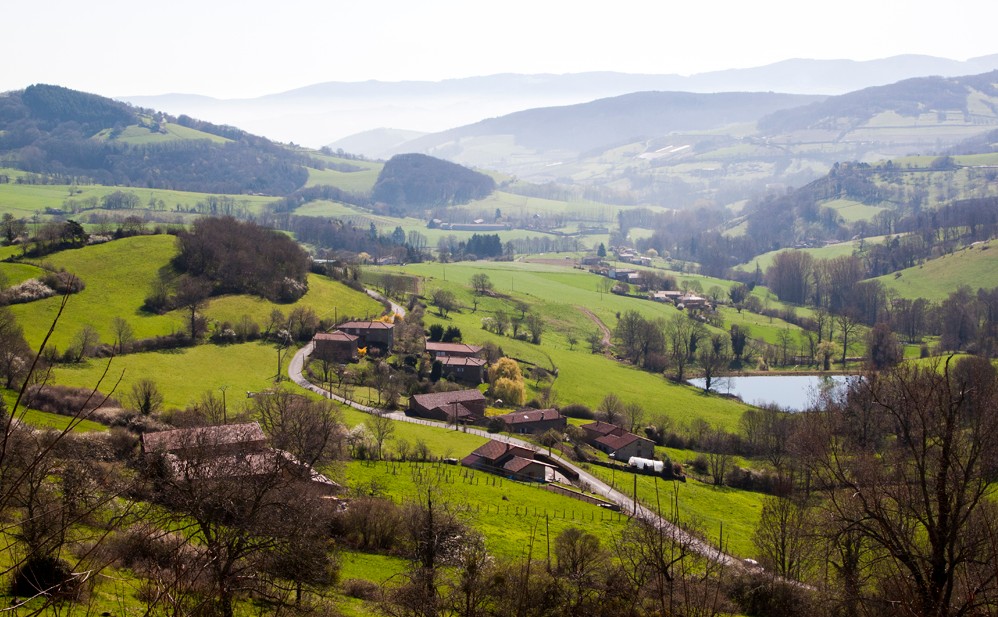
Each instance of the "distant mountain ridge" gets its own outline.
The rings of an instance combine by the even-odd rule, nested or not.
[[[609,72],[595,72],[560,75],[545,74],[537,75],[504,74],[429,82],[423,81],[385,82],[378,81],[322,83],[252,99],[221,100],[194,95],[122,96],[116,98],[144,107],[150,107],[176,114],[184,113],[215,122],[234,124],[247,130],[277,140],[337,148],[336,140],[372,129],[386,127],[436,132],[531,108],[567,105],[642,91],[731,92],[740,91],[832,95],[927,75],[953,76],[980,73],[998,69],[998,54],[960,61],[928,56],[906,55],[870,61],[793,59],[760,67],[709,72],[689,76],[628,74]],[[355,151],[370,156],[373,152]]]

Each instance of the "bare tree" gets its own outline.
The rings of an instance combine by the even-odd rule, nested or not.
[[[998,380],[993,366],[985,359],[968,358],[954,365],[948,360],[939,366],[902,365],[853,383],[848,397],[823,414],[807,415],[808,429],[799,450],[822,489],[824,506],[840,527],[856,531],[881,558],[876,590],[912,614],[943,616],[970,614],[995,598],[998,571],[980,566],[998,561],[994,539],[998,534],[991,497],[994,493],[993,466],[998,457]],[[850,406],[871,400],[871,410],[882,417],[889,434],[865,443],[852,437]]]
[[[253,401],[253,408],[262,428],[270,438],[273,446],[288,452],[300,462],[310,467],[342,457],[345,433],[338,408],[327,400],[316,400],[294,393],[282,388],[275,389],[255,394]]]
[[[374,414],[365,421],[365,424],[372,435],[377,445],[377,454],[379,459],[382,458],[383,446],[384,442],[391,438],[395,431],[395,422],[391,417],[386,414]]]
[[[762,512],[753,539],[758,552],[760,562],[769,570],[784,578],[800,581],[804,581],[815,565],[818,556],[814,539],[814,521],[805,505],[799,500],[787,497],[769,496],[764,500]]]
[[[129,322],[117,315],[112,321],[112,329],[115,339],[115,348],[118,354],[123,353],[124,347],[130,344],[134,339],[134,335],[133,330]]]
[[[132,405],[134,409],[144,415],[149,415],[156,412],[164,402],[164,398],[155,381],[149,378],[144,378],[134,383],[129,394],[129,401]]]

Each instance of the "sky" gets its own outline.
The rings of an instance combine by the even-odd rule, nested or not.
[[[959,60],[998,53],[993,24],[998,23],[998,1],[966,0],[949,3],[925,0],[838,0],[832,3],[801,0],[504,0],[496,3],[473,0],[177,0],[138,4],[131,0],[5,0],[2,12],[0,91],[21,89],[33,83],[55,84],[108,96],[190,93],[220,98],[249,98],[329,81],[366,81],[437,80],[501,73],[571,73],[601,71],[687,75],[716,70],[753,67],[792,58],[869,60],[903,54],[924,54]]]

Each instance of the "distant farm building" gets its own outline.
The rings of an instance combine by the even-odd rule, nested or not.
[[[349,362],[358,358],[358,337],[339,330],[329,333],[317,333],[313,338],[313,349],[311,356],[318,359],[342,363]]]
[[[372,346],[380,348],[384,352],[390,351],[394,344],[394,324],[378,321],[348,321],[338,325],[337,329],[358,338],[358,345],[366,348]]]
[[[557,430],[565,430],[568,420],[555,409],[545,409],[537,410],[531,409],[529,410],[519,411],[495,417],[506,425],[508,431],[521,434],[542,433],[552,429]]]
[[[486,400],[483,394],[476,388],[456,391],[413,395],[410,399],[406,415],[455,423],[474,423],[483,420],[485,416]]]

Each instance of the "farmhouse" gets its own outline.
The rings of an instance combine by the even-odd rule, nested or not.
[[[505,423],[508,431],[521,434],[542,433],[550,429],[565,430],[568,420],[555,409],[545,409],[537,410],[529,409],[495,417]]]
[[[258,422],[249,423],[177,429],[143,434],[141,438],[141,449],[144,454],[168,454],[181,458],[187,458],[193,456],[201,456],[206,449],[210,449],[214,456],[220,456],[251,452],[263,451],[267,449],[266,438]]]
[[[535,452],[526,448],[497,441],[491,440],[463,459],[460,463],[465,466],[509,477],[517,480],[542,482],[554,479],[557,473],[557,467],[535,459]]]
[[[425,346],[426,350],[434,359],[439,360],[443,357],[462,357],[466,358],[475,357],[479,357],[483,349],[481,346],[472,345],[463,343],[449,343],[426,341]]]
[[[654,457],[654,443],[650,440],[626,431],[619,426],[601,421],[597,421],[581,426],[586,435],[585,439],[587,443],[621,461],[627,461],[631,456],[650,458]]]
[[[291,481],[304,480],[314,489],[328,496],[338,492],[341,487],[285,451],[274,449],[267,446],[266,438],[258,423],[251,423],[178,429],[143,434],[141,440],[142,451],[146,456],[163,455],[172,474],[195,480],[205,481],[227,478],[247,478],[277,474]]]
[[[313,347],[312,356],[320,359],[343,363],[358,359],[358,337],[338,330],[329,333],[317,333],[313,338]]]
[[[406,414],[412,416],[450,422],[471,423],[481,420],[485,417],[486,398],[477,388],[457,391],[413,395],[410,399]]]
[[[471,357],[444,356],[439,358],[442,367],[441,376],[449,380],[463,383],[474,384],[479,384],[485,382],[485,374],[486,360],[481,358]]]
[[[372,346],[377,347],[387,352],[393,347],[394,324],[377,321],[348,321],[339,325],[337,329],[343,332],[357,337],[359,346],[368,347]]]

